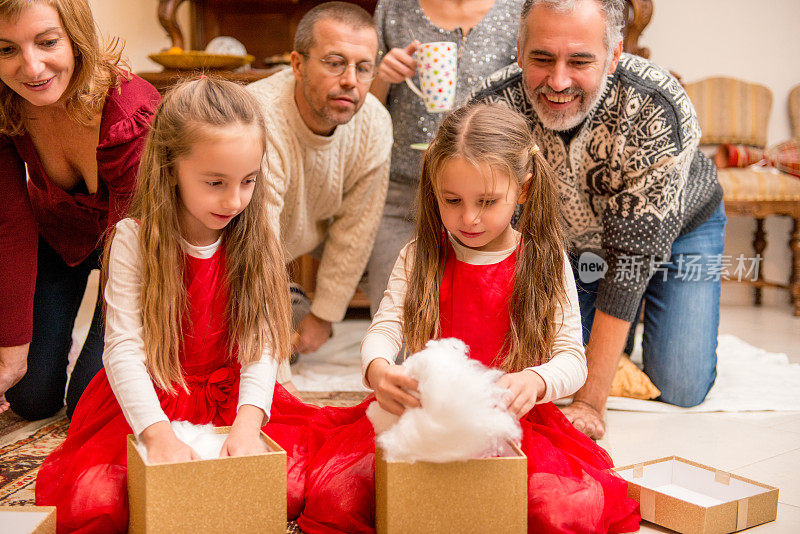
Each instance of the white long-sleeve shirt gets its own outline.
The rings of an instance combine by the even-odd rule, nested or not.
[[[106,303],[104,365],[110,385],[132,430],[137,436],[151,424],[169,420],[161,407],[152,381],[145,366],[145,358],[142,315],[140,305],[141,279],[141,261],[138,242],[139,230],[138,224],[131,219],[125,219],[116,224],[116,233],[111,246],[109,261],[109,275],[104,294]],[[272,347],[267,347],[258,361],[242,367],[237,407],[247,404],[261,408],[269,418],[278,363],[273,359]],[[185,253],[198,258],[209,258],[221,247],[221,239],[211,245],[198,247],[182,242]]]
[[[573,275],[568,259],[564,259],[564,279],[567,301],[566,306],[560,308],[555,315],[556,322],[564,321],[555,337],[552,348],[552,358],[544,364],[528,368],[541,376],[546,386],[543,398],[538,401],[544,403],[572,394],[584,385],[588,372],[582,338],[581,323],[577,293]],[[366,380],[366,370],[374,359],[381,358],[392,363],[403,345],[402,333],[403,307],[407,289],[409,271],[405,268],[412,265],[410,256],[415,252],[413,240],[402,249],[391,274],[386,291],[361,346],[362,368],[365,385],[369,386]],[[498,263],[509,257],[517,249],[517,244],[503,251],[491,252],[477,251],[463,246],[451,237],[450,242],[454,249],[457,260],[474,265],[489,265]]]

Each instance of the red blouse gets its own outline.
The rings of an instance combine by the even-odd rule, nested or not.
[[[102,113],[97,151],[98,187],[94,194],[64,191],[47,176],[29,135],[12,136],[0,135],[0,189],[2,196],[0,213],[0,346],[15,346],[30,342],[32,335],[32,308],[36,275],[38,234],[71,266],[81,263],[99,244],[106,229],[124,217],[134,189],[139,162],[147,133],[160,97],[153,86],[133,74],[130,80],[122,79],[120,86],[109,90]],[[26,186],[25,164],[28,170],[27,191]]]

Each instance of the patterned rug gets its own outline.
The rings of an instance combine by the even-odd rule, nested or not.
[[[63,414],[53,420],[46,420],[40,425],[28,422],[8,411],[0,415],[0,443],[6,442],[2,438],[19,432],[26,436],[0,447],[0,505],[11,506],[33,505],[36,475],[41,464],[49,453],[53,450],[65,439],[69,423]],[[350,406],[360,403],[366,396],[367,392],[302,392],[301,397],[305,402],[322,406]],[[296,534],[301,532],[295,523],[288,523],[287,534]],[[23,432],[27,426],[32,432]]]

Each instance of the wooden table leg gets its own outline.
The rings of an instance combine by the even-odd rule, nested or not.
[[[800,217],[793,217],[793,226],[789,242],[791,253],[791,272],[789,285],[790,285],[791,300],[793,307],[793,312],[794,316],[800,316]]]

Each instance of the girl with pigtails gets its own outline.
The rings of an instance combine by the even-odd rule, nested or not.
[[[609,471],[614,466],[608,453],[572,426],[551,401],[572,394],[582,386],[587,376],[577,295],[561,229],[557,185],[523,117],[502,105],[473,103],[446,116],[425,155],[417,199],[416,237],[400,252],[383,299],[361,347],[364,378],[383,408],[396,414],[420,404],[413,394],[418,385],[394,361],[404,342],[410,354],[422,349],[429,339],[455,337],[467,343],[470,357],[505,372],[498,382],[508,390],[505,397],[509,410],[519,418],[523,431],[521,447],[528,459],[528,532],[625,532],[638,530],[637,504],[626,496],[627,483]],[[511,221],[517,211],[521,213],[515,230]]]

